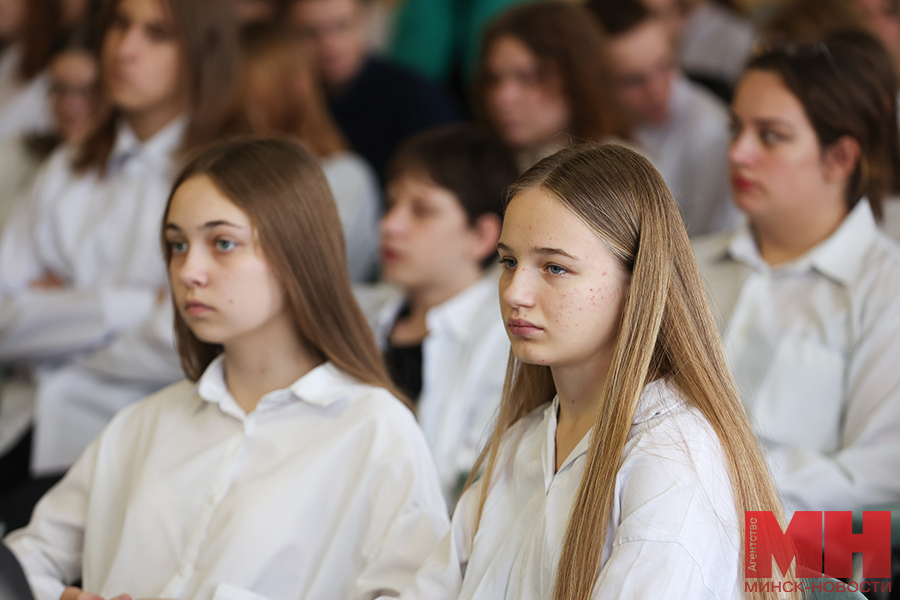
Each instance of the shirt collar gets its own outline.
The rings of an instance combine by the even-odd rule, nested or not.
[[[495,305],[499,307],[498,286],[498,277],[496,271],[491,271],[478,281],[441,304],[430,309],[426,316],[426,323],[429,333],[440,331],[447,332],[457,340],[464,341],[475,335],[480,335],[482,331],[475,331],[471,324],[490,302],[492,297]]]
[[[182,142],[187,125],[187,116],[179,116],[152,137],[142,143],[126,119],[122,118],[118,120],[116,128],[116,137],[108,165],[108,172],[113,173],[122,168],[126,162],[133,158],[137,158],[149,168],[167,176],[172,162],[172,157]]]
[[[684,402],[681,396],[672,386],[668,380],[658,379],[645,386],[640,396],[632,423],[632,427],[667,413]],[[545,443],[544,461],[546,472],[553,473],[553,466],[551,462],[554,456],[557,416],[559,408],[559,399],[557,395],[545,410],[545,421],[548,427]],[[566,459],[557,472],[561,472],[579,457],[588,452],[593,429],[591,429],[579,442]],[[544,482],[549,489],[549,478]]]
[[[779,267],[782,271],[801,272],[813,268],[843,285],[849,285],[863,267],[868,244],[878,230],[868,200],[863,198],[856,205],[833,234],[793,262]],[[760,256],[749,225],[746,221],[735,233],[728,245],[727,254],[757,271],[763,271],[771,269]]]
[[[351,389],[359,384],[353,379],[342,372],[331,362],[325,362],[306,373],[287,388],[270,392],[260,400],[257,409],[265,406],[297,401],[321,407],[327,407],[344,398]],[[229,412],[228,407],[237,404],[226,385],[224,377],[224,355],[219,355],[210,364],[199,379],[196,387],[197,393],[202,400],[219,405],[224,411]]]

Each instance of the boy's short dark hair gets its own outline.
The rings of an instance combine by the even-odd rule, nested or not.
[[[515,160],[505,145],[495,136],[483,127],[472,124],[453,124],[424,132],[408,139],[395,154],[388,168],[388,182],[408,174],[425,176],[439,187],[447,189],[454,194],[466,213],[470,227],[484,214],[495,215],[502,219],[507,188],[516,180],[519,174]],[[486,265],[493,261],[492,255],[486,259]]]
[[[585,4],[586,8],[596,17],[602,28],[610,37],[617,37],[631,31],[650,19],[654,16],[643,4],[640,0],[588,0]]]

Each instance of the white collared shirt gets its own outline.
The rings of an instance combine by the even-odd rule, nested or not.
[[[45,70],[26,82],[20,80],[19,75],[22,53],[21,45],[15,44],[0,52],[0,139],[35,133],[45,133],[53,130],[54,122],[49,98],[50,76]]]
[[[685,22],[680,38],[679,58],[684,69],[695,74],[715,77],[733,86],[737,83],[747,61],[751,56],[756,37],[752,22],[713,1],[699,2],[697,8],[693,9]]]
[[[105,174],[96,169],[76,174],[71,167],[75,149],[65,147],[52,154],[29,193],[20,199],[0,239],[0,363],[24,362],[37,368],[36,433],[33,464],[37,473],[68,468],[118,409],[182,377],[174,347],[169,306],[157,304],[157,297],[167,286],[167,275],[160,245],[160,224],[174,174],[174,156],[182,142],[186,119],[178,118],[146,142],[141,142],[124,120],[119,122],[114,147]],[[73,361],[88,360],[90,351],[105,354],[93,363],[116,365],[114,382],[100,379],[95,371],[73,366]],[[67,283],[63,289],[43,290],[30,288],[30,283],[49,272],[55,273]],[[164,329],[152,324],[168,320]]]
[[[509,340],[500,315],[497,273],[492,271],[480,280],[427,313],[426,320],[428,334],[422,344],[422,390],[417,403],[417,417],[436,462],[448,506],[455,504],[459,491],[489,434],[500,402],[509,354]],[[363,299],[361,303],[375,321],[376,337],[382,347],[386,347],[390,332],[405,301],[400,292],[387,293],[388,301],[380,305]]]
[[[353,381],[329,362],[316,367],[287,388],[266,394],[253,412],[246,415],[225,387],[221,357],[211,364],[196,386],[182,381],[119,413],[59,484],[41,500],[28,527],[10,534],[5,541],[21,561],[38,600],[58,600],[65,584],[82,577],[84,589],[108,598],[124,592],[138,598],[172,598],[199,600],[369,599],[379,594],[397,595],[447,530],[446,509],[428,450],[411,413],[387,391]]]
[[[714,432],[697,410],[687,407],[677,392],[661,379],[648,385],[641,396],[616,479],[614,503],[602,555],[600,572],[592,597],[626,599],[739,599],[740,538],[732,489],[722,449]],[[587,434],[556,471],[555,443],[558,403],[557,399],[539,408],[514,425],[504,437],[494,478],[476,534],[474,521],[481,488],[478,482],[462,496],[452,519],[451,530],[419,572],[410,588],[401,596],[406,600],[513,600],[551,599],[569,515],[582,477],[591,435]]]
[[[321,164],[336,204],[343,229],[346,248],[349,273],[352,281],[360,282],[368,280],[376,268],[379,239],[379,221],[381,201],[379,183],[373,170],[359,155],[349,152],[342,152],[323,159]]]
[[[730,235],[721,235],[695,241],[695,251],[724,340],[725,349],[754,428],[767,450],[767,459],[788,510],[853,510],[863,506],[900,500],[900,267],[900,248],[877,230],[868,202],[861,200],[833,235],[790,264],[771,268],[760,256],[747,225]]]
[[[637,141],[663,177],[677,202],[687,230],[691,236],[725,230],[733,226],[738,213],[732,203],[729,178],[728,151],[730,140],[728,111],[720,100],[679,74],[673,82],[669,102],[669,119],[662,125],[645,124],[636,128],[634,134]]]

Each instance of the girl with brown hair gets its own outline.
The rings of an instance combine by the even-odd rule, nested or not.
[[[32,188],[14,210],[0,242],[0,365],[18,364],[35,371],[36,389],[31,472],[52,477],[69,466],[119,409],[179,378],[167,306],[158,301],[166,288],[165,269],[158,251],[154,224],[160,219],[179,155],[222,134],[233,121],[235,80],[238,67],[237,31],[230,12],[217,0],[117,0],[106,3],[101,26],[101,78],[112,112],[79,148],[64,146],[52,154]],[[0,433],[0,444],[29,443],[21,431]],[[20,426],[29,424],[27,407],[24,419],[2,421]]]
[[[381,202],[379,185],[375,173],[363,159],[351,150],[332,119],[317,75],[313,70],[303,43],[293,31],[273,25],[260,23],[247,26],[243,33],[243,63],[241,91],[243,108],[254,133],[265,135],[279,133],[295,137],[307,145],[319,159],[334,196],[344,229],[351,278],[356,282],[372,277],[376,261],[378,239],[377,222]]]
[[[628,137],[628,127],[616,112],[608,92],[612,83],[605,63],[606,51],[603,35],[595,20],[583,7],[565,3],[539,2],[516,7],[498,17],[485,31],[481,63],[475,86],[475,102],[479,115],[516,154],[520,168],[524,170],[542,158],[574,141],[599,141],[610,136]]]
[[[889,54],[877,40],[863,32],[829,33],[816,43],[773,47],[753,59],[739,82],[732,108],[733,136],[729,154],[734,200],[748,222],[730,233],[695,241],[695,251],[707,283],[737,383],[787,510],[852,510],[900,499],[900,370],[900,248],[877,229],[885,198],[900,178],[900,145],[897,126],[896,81]]]
[[[781,517],[779,500],[730,375],[677,206],[659,173],[638,153],[617,145],[582,145],[563,150],[532,167],[512,188],[498,248],[504,270],[500,283],[501,310],[512,348],[497,426],[454,513],[451,530],[403,597],[586,600],[590,598],[777,598],[780,593],[745,592],[741,578],[744,510],[770,510]],[[790,576],[782,582],[786,598],[799,598]]]
[[[162,240],[169,271],[180,358],[188,378],[120,412],[59,484],[38,504],[30,525],[5,539],[25,569],[38,600],[66,600],[90,593],[105,598],[124,592],[135,598],[281,599],[372,598],[378,593],[399,594],[447,528],[446,509],[429,451],[412,414],[394,392],[371,332],[351,293],[338,214],[317,159],[294,141],[249,138],[218,144],[194,159],[177,178],[163,219]],[[83,590],[63,587],[81,577]]]

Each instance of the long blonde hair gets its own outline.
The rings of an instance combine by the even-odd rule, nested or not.
[[[509,198],[530,189],[543,189],[574,213],[604,241],[631,277],[609,372],[602,389],[584,472],[572,508],[560,558],[554,593],[554,600],[589,600],[599,573],[602,551],[613,506],[616,478],[623,451],[642,389],[649,382],[665,376],[681,391],[687,403],[699,409],[719,437],[729,469],[743,540],[743,515],[746,510],[771,510],[784,525],[779,499],[727,365],[688,238],[675,202],[663,179],[647,160],[630,149],[615,144],[586,144],[565,149],[531,167],[510,189]],[[511,355],[496,429],[472,471],[467,488],[484,466],[478,520],[489,492],[503,434],[522,417],[554,397],[556,390],[549,367],[522,363]],[[761,600],[776,594],[754,591],[745,597]]]

